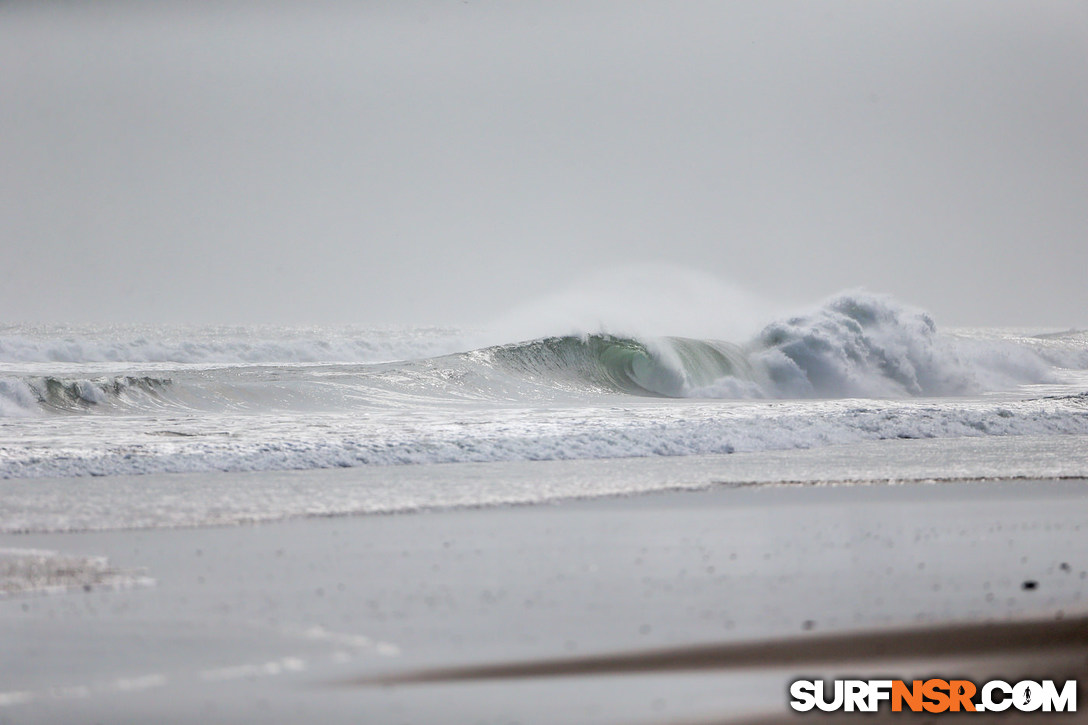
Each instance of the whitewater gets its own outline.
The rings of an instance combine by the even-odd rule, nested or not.
[[[433,327],[395,328],[7,326],[0,328],[0,465],[6,530],[218,523],[314,513],[344,513],[547,500],[564,496],[603,495],[727,481],[749,481],[1088,475],[1088,335],[1078,330],[940,329],[927,313],[884,296],[848,291],[800,314],[771,319],[754,335],[737,340],[595,332],[498,341],[479,330]],[[198,486],[210,503],[180,518],[153,493],[194,485],[190,477],[213,475],[218,490],[231,490],[235,508]],[[272,494],[247,472],[325,471],[351,468],[354,479],[292,478]],[[98,515],[72,516],[69,491],[107,501]],[[562,470],[533,463],[569,461]]]

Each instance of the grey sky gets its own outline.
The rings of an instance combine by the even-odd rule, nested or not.
[[[432,323],[473,322],[627,264],[696,268],[772,300],[805,302],[859,284],[926,307],[942,323],[1088,325],[1088,4],[1082,2],[860,2],[488,3],[50,3],[0,4],[0,320]]]

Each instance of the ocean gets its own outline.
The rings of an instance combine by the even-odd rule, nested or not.
[[[1071,329],[939,328],[927,313],[881,295],[848,291],[802,314],[770,319],[749,339],[725,340],[600,332],[502,340],[485,330],[436,327],[365,328],[361,327],[8,325],[0,327],[0,531],[50,531],[236,523],[294,517],[547,501],[719,484],[905,481],[1088,475],[1088,333]]]

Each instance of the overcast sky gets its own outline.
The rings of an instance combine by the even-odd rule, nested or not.
[[[677,269],[699,270],[769,300],[806,303],[848,287],[864,286],[928,308],[944,324],[1088,325],[1088,4],[1081,2],[572,2],[221,3],[0,3],[0,317],[1,321],[471,323],[635,264],[647,299],[654,299],[653,269],[673,279],[660,287],[675,300]]]

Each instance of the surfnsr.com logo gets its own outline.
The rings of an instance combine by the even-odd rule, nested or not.
[[[887,701],[892,712],[936,713],[955,712],[1000,712],[1012,709],[1024,712],[1076,712],[1077,686],[1075,680],[1069,680],[1060,685],[1051,680],[1032,681],[1026,680],[1011,684],[1001,680],[993,680],[979,685],[967,680],[951,680],[935,679],[906,681],[900,680],[859,680],[848,679],[826,682],[819,680],[797,680],[790,685],[790,706],[797,711],[805,712],[817,709],[822,711],[875,712]]]

